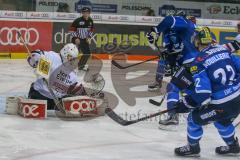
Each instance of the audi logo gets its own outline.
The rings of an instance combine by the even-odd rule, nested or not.
[[[2,27],[4,28],[0,28],[0,44],[3,45],[23,45],[23,44],[17,34],[17,32],[20,32],[25,42],[29,45],[36,45],[39,40],[39,32],[34,28],[21,28],[11,27],[13,28],[6,27]]]

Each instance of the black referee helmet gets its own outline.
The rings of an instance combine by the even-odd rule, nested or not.
[[[89,7],[83,7],[81,10],[82,14],[84,12],[89,12],[90,14],[91,10]]]

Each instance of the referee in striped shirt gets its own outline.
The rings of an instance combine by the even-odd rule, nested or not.
[[[71,23],[70,31],[73,38],[72,39],[72,43],[76,44],[78,47],[79,51],[82,51],[83,55],[79,61],[78,65],[78,69],[81,70],[88,70],[86,63],[90,57],[91,54],[89,45],[89,41],[92,36],[93,36],[93,32],[94,26],[92,18],[90,16],[91,11],[90,8],[86,7],[83,7],[81,11],[82,15],[82,16],[74,20],[72,24]]]

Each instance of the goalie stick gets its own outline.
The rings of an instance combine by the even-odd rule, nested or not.
[[[157,112],[152,114],[148,116],[143,117],[135,120],[129,120],[131,121],[125,120],[120,116],[115,113],[111,108],[106,108],[105,113],[113,120],[119,124],[123,126],[127,126],[133,124],[149,119],[153,117],[155,117],[160,115],[171,111],[177,109],[175,108],[174,108],[167,110]]]
[[[18,37],[20,40],[21,42],[22,40],[22,42],[25,47],[27,51],[29,57],[31,55],[30,51],[28,47],[21,34],[20,31],[17,31]]]
[[[237,127],[240,125],[240,121],[236,123],[234,127],[236,128]]]
[[[44,77],[43,80],[45,83],[49,91],[53,98],[53,100],[55,104],[55,105],[59,111],[65,114],[66,114],[66,111],[65,111],[63,106],[61,102],[60,100],[59,102],[59,100],[55,95],[52,89],[49,85],[46,79]],[[55,109],[56,111],[56,108]]]
[[[161,105],[163,102],[165,98],[166,94],[167,93],[165,93],[162,98],[160,102],[158,102],[152,99],[149,99],[149,103],[150,103],[157,106],[161,106]]]

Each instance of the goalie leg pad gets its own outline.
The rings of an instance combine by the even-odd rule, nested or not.
[[[28,99],[19,98],[18,107],[19,105],[18,114],[25,118],[33,118],[42,119],[47,118],[47,102],[46,100],[42,100]]]
[[[104,101],[105,100],[96,98],[85,96],[77,96],[75,97],[71,97],[63,98],[62,101],[64,108],[66,111],[66,113],[74,115],[79,115],[82,117],[93,117],[100,116],[104,115],[104,112],[105,108],[103,109],[102,110]]]

